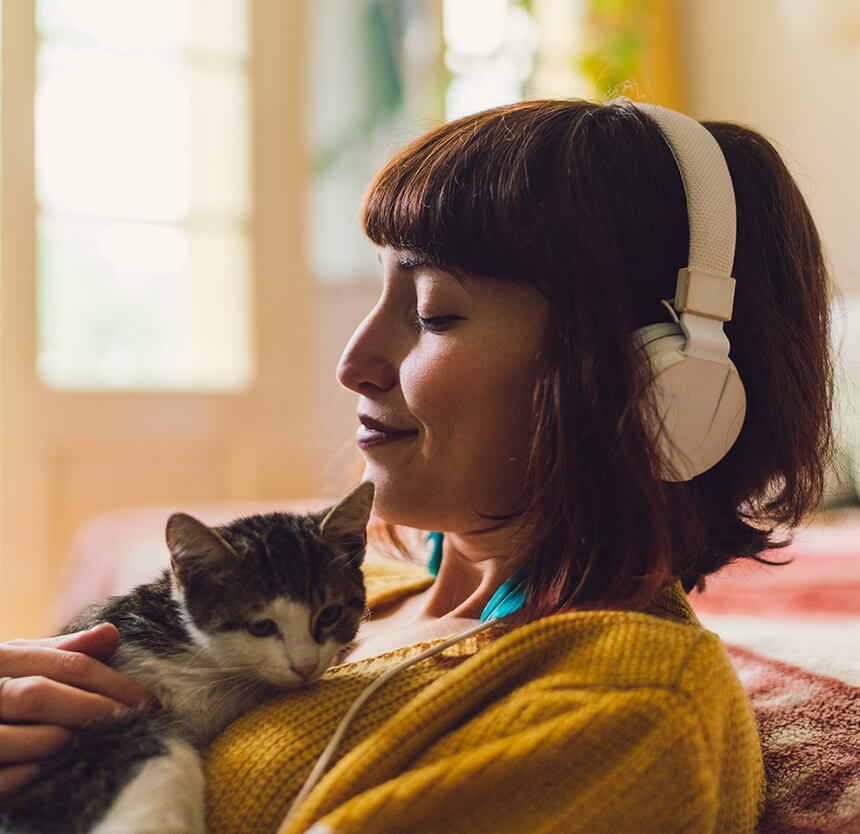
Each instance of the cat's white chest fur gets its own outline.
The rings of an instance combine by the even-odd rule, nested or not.
[[[207,660],[204,652],[189,650],[169,658],[162,657],[131,647],[120,647],[115,660],[116,668],[145,685],[154,693],[165,709],[178,718],[189,731],[195,743],[202,746],[210,741],[229,723],[249,708],[256,705],[264,694],[273,695],[273,690],[257,681],[240,680],[232,683],[229,672]]]

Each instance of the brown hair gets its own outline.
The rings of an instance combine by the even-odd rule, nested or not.
[[[828,329],[829,287],[819,239],[802,196],[774,148],[756,132],[727,122],[705,123],[724,151],[736,192],[738,228],[734,272],[737,281],[734,314],[726,329],[748,400],[746,420],[736,445],[715,467],[685,484],[660,481],[654,442],[646,428],[649,376],[632,356],[631,335],[636,328],[667,319],[660,300],[673,298],[677,271],[688,262],[688,226],[683,186],[672,154],[653,122],[629,102],[598,103],[542,100],[493,109],[443,125],[406,147],[379,173],[364,202],[363,223],[366,234],[376,245],[414,250],[450,272],[532,283],[550,299],[552,310],[534,396],[533,434],[522,510],[533,523],[525,616],[536,617],[573,606],[637,606],[671,577],[681,577],[687,590],[734,558],[752,557],[785,543],[774,533],[779,526],[794,526],[819,502],[830,444],[831,366]]]

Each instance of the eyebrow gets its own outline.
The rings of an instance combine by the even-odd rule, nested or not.
[[[425,255],[417,253],[406,253],[397,259],[397,265],[400,270],[412,270],[420,268],[440,269],[439,264]]]
[[[456,269],[444,266],[424,253],[404,251],[402,255],[397,259],[396,264],[398,269],[407,272],[418,269],[425,269],[451,276],[459,285],[465,286],[467,275]],[[381,253],[378,258],[381,262]]]

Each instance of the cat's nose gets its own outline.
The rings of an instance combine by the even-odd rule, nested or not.
[[[301,665],[291,665],[290,669],[304,680],[308,680],[313,675],[316,670],[316,664],[305,664]]]

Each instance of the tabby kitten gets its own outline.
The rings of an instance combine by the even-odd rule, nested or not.
[[[205,833],[204,784],[199,751],[234,719],[285,689],[308,685],[317,679],[353,640],[364,611],[365,593],[361,568],[366,542],[366,527],[373,498],[373,485],[365,481],[328,511],[302,516],[281,513],[253,516],[212,528],[183,513],[170,516],[165,531],[172,565],[155,581],[86,609],[65,631],[82,630],[105,620],[117,625],[123,640],[110,664],[148,687],[162,703],[161,711],[135,711],[79,729],[62,753],[45,762],[40,777],[0,805],[0,832],[11,834],[141,834],[145,832]]]

